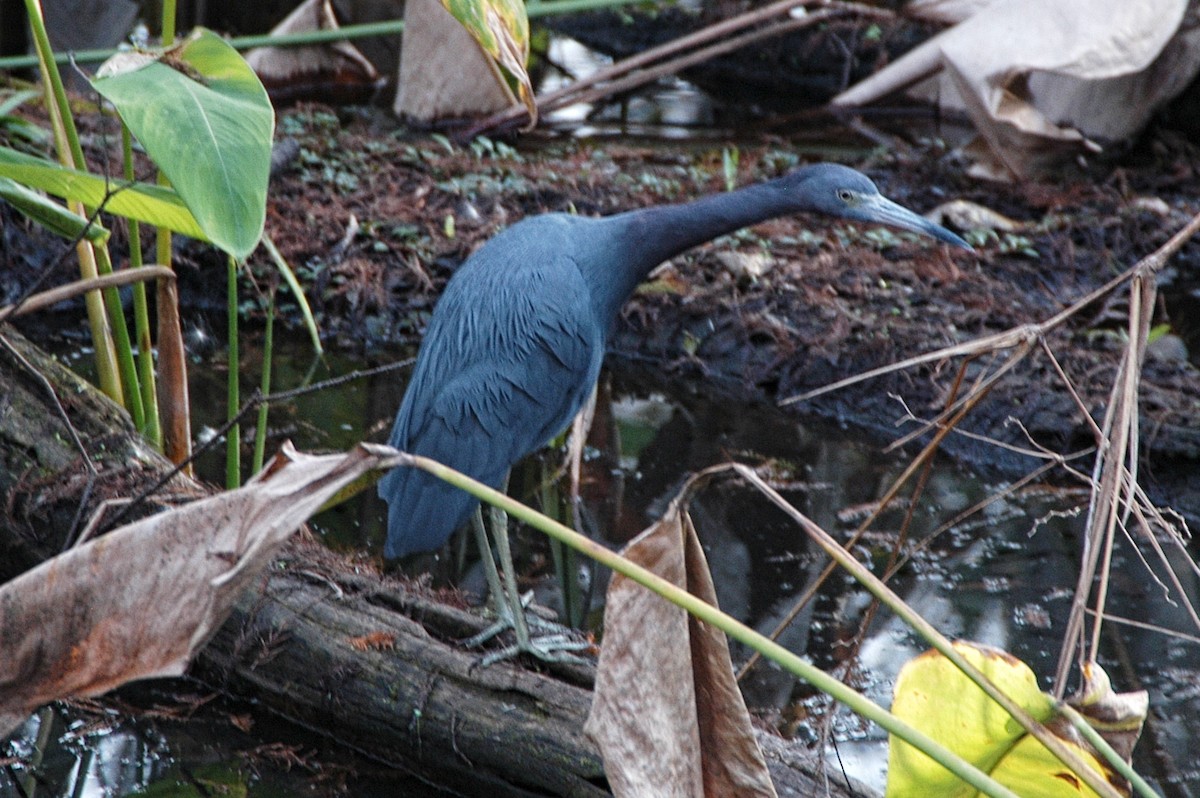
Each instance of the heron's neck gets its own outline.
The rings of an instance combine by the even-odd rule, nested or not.
[[[703,197],[693,202],[640,209],[610,217],[601,221],[615,226],[621,252],[618,261],[620,267],[615,274],[609,267],[606,273],[598,270],[592,274],[593,294],[612,318],[650,271],[663,262],[693,247],[742,228],[771,218],[800,210],[786,195],[768,183],[761,183],[730,192]]]
[[[785,195],[767,183],[760,183],[737,190],[707,196],[689,203],[654,207],[632,212],[631,225],[638,231],[635,235],[643,249],[648,271],[660,263],[693,247],[748,226],[796,210]]]

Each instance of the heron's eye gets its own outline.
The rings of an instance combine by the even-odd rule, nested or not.
[[[844,188],[837,190],[837,197],[842,201],[848,203],[853,199],[853,193],[851,190]]]

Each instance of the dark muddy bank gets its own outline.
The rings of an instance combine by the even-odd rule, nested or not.
[[[612,356],[654,366],[666,380],[687,380],[695,389],[741,400],[774,401],[935,349],[1045,319],[1154,250],[1200,209],[1195,151],[1164,136],[1119,162],[1091,164],[1056,180],[1007,186],[967,180],[959,157],[935,144],[869,151],[850,163],[870,173],[890,197],[923,212],[949,200],[970,200],[1019,222],[1019,231],[991,235],[970,256],[890,231],[856,229],[802,216],[768,222],[682,256],[659,270],[625,309]],[[514,146],[485,140],[459,148],[442,139],[410,136],[376,113],[307,106],[282,115],[278,132],[295,154],[274,176],[266,230],[300,274],[328,342],[378,360],[382,348],[415,343],[444,282],[472,249],[499,229],[529,214],[550,211],[604,214],[655,203],[682,201],[725,188],[721,141],[647,145],[524,138]],[[1195,364],[1164,347],[1144,365],[1142,392],[1145,471],[1152,496],[1200,519],[1200,375]],[[1046,356],[1037,356],[1018,367],[966,421],[964,430],[1014,445],[1035,443],[1060,453],[1092,446],[1089,427]],[[947,395],[960,364],[947,362],[871,380],[792,407],[793,412],[827,418],[892,437],[904,403],[917,417],[933,416]],[[1047,341],[1093,417],[1101,418],[1124,337],[1124,295],[1121,291],[1082,312]],[[189,320],[200,329],[223,329],[223,261],[199,246],[184,246],[178,264]],[[1153,324],[1195,336],[1183,286],[1200,274],[1200,244],[1190,242],[1162,273],[1166,291]],[[773,177],[810,158],[777,139],[740,143],[736,184]],[[984,471],[1012,477],[1034,468],[1034,460],[960,434],[946,440],[946,451]],[[56,251],[51,242],[23,242],[11,217],[5,223],[5,274],[39,271]],[[250,260],[260,286],[268,283],[273,268],[261,253]]]
[[[969,181],[957,156],[933,145],[900,149],[902,157],[877,150],[851,163],[867,171],[896,200],[925,212],[948,200],[970,200],[1019,222],[1020,230],[991,236],[972,257],[889,231],[856,229],[802,217],[771,221],[680,257],[654,275],[624,312],[612,355],[652,366],[667,379],[735,399],[778,401],[854,374],[966,340],[1045,319],[1148,254],[1200,210],[1194,152],[1164,140],[1121,163],[1099,163],[1051,182],[1006,186]],[[473,248],[501,227],[531,213],[556,210],[601,214],[723,190],[722,142],[676,146],[524,140],[515,148],[491,141],[455,149],[435,140],[400,137],[374,116],[341,116],[310,107],[287,116],[280,127],[300,142],[299,156],[275,178],[268,228],[290,260],[306,276],[327,337],[370,354],[377,344],[414,343],[445,279]],[[1200,374],[1193,363],[1164,347],[1147,360],[1143,373],[1142,418],[1148,485],[1157,499],[1200,518]],[[1093,445],[1089,429],[1047,356],[1033,357],[1006,378],[963,428],[1006,443],[1070,452]],[[949,362],[868,381],[792,408],[892,437],[904,403],[918,416],[931,417],[947,395],[959,364]],[[1125,294],[1120,290],[1056,331],[1047,342],[1094,418],[1101,418],[1124,338]],[[1188,333],[1185,283],[1200,274],[1200,244],[1191,243],[1169,264],[1155,325]],[[740,144],[738,185],[775,176],[808,159],[777,140]],[[1010,477],[1035,467],[1033,460],[966,436],[950,436],[946,450],[976,467]],[[197,275],[221,274],[198,260]],[[219,280],[202,280],[219,296]],[[358,231],[346,236],[352,216]]]

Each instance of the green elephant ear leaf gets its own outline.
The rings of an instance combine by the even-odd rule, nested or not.
[[[91,84],[116,108],[119,115],[189,208],[209,241],[242,259],[255,248],[263,231],[275,113],[259,79],[233,47],[211,31],[199,29],[178,46],[157,55],[121,54],[107,61]]]
[[[29,218],[56,234],[71,240],[82,237],[96,244],[104,244],[109,236],[109,232],[97,222],[89,223],[87,219],[22,184],[7,177],[0,177],[0,197]]]
[[[91,208],[102,207],[108,212],[172,230],[202,240],[208,239],[187,206],[170,187],[110,180],[100,176],[62,166],[55,162],[25,154],[7,147],[0,147],[0,176],[65,199],[78,201]],[[35,209],[30,197],[23,202],[14,202],[26,212],[36,211],[42,215],[34,217],[54,229],[48,206]],[[66,224],[65,218],[56,222]],[[62,230],[70,230],[70,224]]]

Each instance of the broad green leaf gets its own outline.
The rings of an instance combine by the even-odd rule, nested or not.
[[[0,178],[0,196],[20,212],[52,232],[65,238],[73,240],[82,236],[96,244],[102,244],[109,238],[109,232],[97,222],[89,224],[87,219],[46,197],[9,178]]]
[[[528,61],[530,36],[528,19],[523,0],[440,0],[444,6],[472,35],[487,54],[497,62],[515,87],[517,94],[530,113],[530,127],[537,122],[537,111],[531,82],[526,67]]]
[[[110,102],[192,212],[208,240],[238,258],[246,257],[259,242],[264,225],[274,114],[264,87],[239,54],[216,34],[199,28],[185,42],[156,58],[145,55],[116,57],[106,64],[91,84]]]
[[[897,678],[892,713],[942,744],[1024,798],[1060,798],[1097,795],[943,655],[932,650],[907,662]],[[893,736],[890,741],[887,798],[965,798],[976,795],[974,789],[910,745]],[[954,643],[955,649],[1036,720],[1045,724],[1056,716],[1053,699],[1039,689],[1034,672],[1024,663],[1001,650],[962,641]],[[1111,777],[1111,769],[1069,737],[1061,740],[1099,773]]]
[[[1030,735],[1024,735],[989,774],[1000,783],[1010,787],[1024,798],[1075,798],[1098,795],[1038,740]],[[1089,767],[1100,773],[1106,773],[1111,769],[1087,750],[1069,740],[1063,740]]]
[[[0,176],[65,199],[79,201],[92,208],[102,207],[108,212],[156,226],[162,226],[188,236],[207,241],[207,237],[188,208],[173,189],[152,185],[111,180],[0,146]]]

